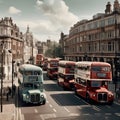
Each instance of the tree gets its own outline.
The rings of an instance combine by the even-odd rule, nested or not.
[[[63,58],[63,51],[60,45],[56,46],[53,50],[53,53],[55,57]]]
[[[49,49],[45,52],[45,56],[47,57],[51,57],[55,58],[58,57],[63,59],[63,51],[60,45],[52,44],[54,45],[51,45]]]

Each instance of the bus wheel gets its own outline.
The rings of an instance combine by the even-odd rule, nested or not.
[[[86,94],[86,101],[89,103],[91,103],[91,100],[89,94]]]
[[[45,99],[42,103],[42,105],[45,105],[46,101]]]
[[[111,101],[107,104],[110,105],[114,104],[113,103],[113,101]]]
[[[63,88],[63,90],[67,91],[67,89],[64,85]]]
[[[75,95],[78,95],[77,92],[76,88],[74,88]]]

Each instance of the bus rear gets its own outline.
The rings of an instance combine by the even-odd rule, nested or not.
[[[70,61],[62,60],[64,61],[59,61],[58,74],[58,84],[60,85],[65,89],[69,89],[73,90],[74,88],[74,76],[75,62],[74,61]]]
[[[42,54],[37,54],[36,57],[36,65],[42,67],[44,62],[44,55]]]
[[[49,60],[48,58],[48,65],[47,72],[47,76],[51,79],[57,79],[58,77],[58,64],[59,60],[54,58],[50,58]]]

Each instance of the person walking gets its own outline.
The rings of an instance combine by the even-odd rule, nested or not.
[[[11,94],[11,88],[8,86],[6,90],[6,100],[9,101],[9,97]]]
[[[13,90],[12,88],[13,92],[12,90],[13,94],[14,95],[15,95],[16,87],[14,83],[13,85]]]
[[[119,102],[120,100],[120,89],[119,87],[116,91],[116,97],[118,100]]]

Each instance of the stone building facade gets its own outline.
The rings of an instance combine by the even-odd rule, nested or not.
[[[78,22],[71,27],[68,35],[66,35],[63,33],[61,33],[60,41],[59,41],[63,49],[64,55],[64,59],[68,60],[79,61],[102,61],[109,62],[112,66],[113,74],[113,78],[116,81],[120,80],[120,5],[118,0],[115,0],[113,6],[113,11],[111,5],[111,4],[109,1],[106,6],[105,13],[98,13],[90,20],[85,19]]]
[[[1,44],[0,51],[0,77],[2,73],[3,70],[3,79],[7,80],[11,80],[13,76],[11,75],[13,74],[17,72],[18,72],[18,65],[25,63],[30,63],[34,64],[35,63],[35,59],[36,55],[38,52],[36,45],[36,41],[38,41],[34,39],[32,32],[29,31],[29,27],[28,26],[25,34],[24,34],[20,31],[18,26],[14,23],[11,17],[5,17],[0,20],[0,46]]]
[[[14,72],[17,71],[17,65],[22,62],[23,58],[23,36],[22,31],[21,33],[17,25],[13,23],[13,22],[12,18],[7,17],[0,19],[0,46],[1,44],[0,51],[0,71],[1,69],[0,73],[2,73],[1,71],[3,70],[3,72],[4,79],[9,80],[11,80],[12,75],[12,71],[14,68]]]
[[[33,36],[32,31],[31,33],[28,25],[27,28],[27,29],[24,35],[23,34],[24,38],[24,42],[23,45],[24,43],[23,56],[23,63],[30,63],[35,64],[36,55],[38,54],[37,43],[36,45],[37,41]]]

